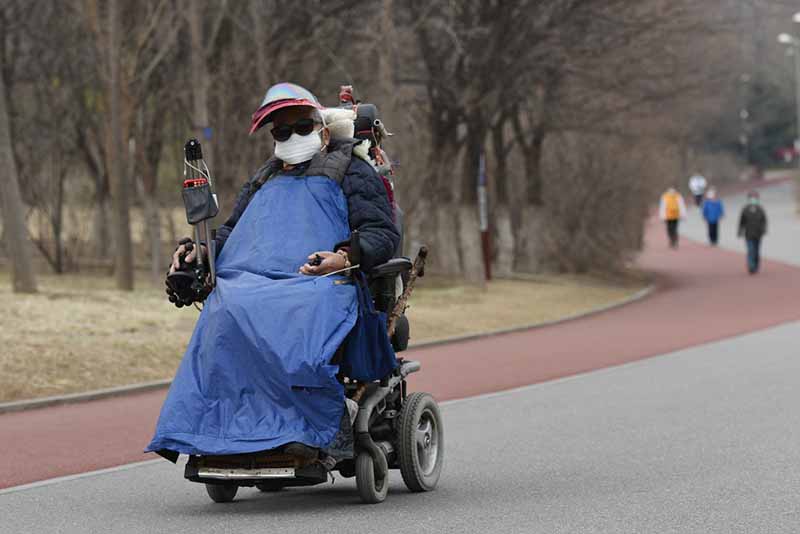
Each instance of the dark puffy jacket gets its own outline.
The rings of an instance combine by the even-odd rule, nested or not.
[[[348,203],[350,229],[359,231],[360,239],[362,269],[366,271],[391,259],[399,245],[400,235],[392,219],[392,212],[384,185],[379,176],[369,164],[357,157],[352,157],[341,181],[341,186]],[[216,243],[217,255],[223,247],[228,237],[242,215],[265,175],[276,171],[279,167],[279,162],[271,160],[257,172],[242,188],[238,194],[232,214],[228,219],[217,231]],[[297,166],[289,172],[282,171],[283,174],[302,175],[308,167],[308,163]]]
[[[764,210],[759,204],[749,204],[743,208],[740,218],[738,233],[739,236],[744,235],[745,239],[750,240],[760,239],[767,232],[767,218]]]

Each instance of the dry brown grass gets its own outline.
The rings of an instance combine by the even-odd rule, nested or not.
[[[40,293],[36,295],[11,294],[9,273],[0,273],[0,350],[0,402],[82,391],[167,378],[172,376],[180,360],[197,316],[194,309],[177,310],[167,301],[161,288],[150,287],[142,282],[133,294],[114,291],[111,278],[73,275],[39,277]],[[552,320],[620,300],[641,288],[641,281],[620,285],[587,278],[545,276],[523,281],[497,281],[490,284],[486,291],[468,286],[449,285],[427,278],[415,293],[409,315],[412,321],[413,343]]]
[[[154,288],[140,289],[132,293],[123,293],[112,289],[112,280],[104,277],[94,278],[79,276],[39,276],[40,293],[36,295],[16,295],[11,293],[8,275],[4,273],[0,279],[0,298],[4,303],[0,311],[0,401],[74,392],[166,378],[174,370],[191,332],[197,313],[192,310],[176,310],[166,299],[163,290]]]
[[[489,283],[485,291],[467,286],[430,286],[420,288],[414,295],[407,314],[412,322],[412,342],[430,341],[451,337],[524,326],[560,319],[625,299],[645,286],[645,282],[637,277],[623,283],[582,276],[542,275],[529,277],[525,280],[499,280]]]

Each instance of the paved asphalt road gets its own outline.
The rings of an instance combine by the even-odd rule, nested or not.
[[[446,465],[439,489],[429,495],[411,494],[405,490],[396,472],[387,502],[371,506],[359,504],[352,480],[337,479],[335,484],[268,495],[244,488],[235,504],[212,504],[202,486],[182,481],[180,469],[164,461],[98,475],[0,494],[0,533],[211,532],[351,533],[355,532],[664,533],[795,533],[800,531],[800,390],[797,386],[800,364],[796,351],[800,322],[791,324],[642,361],[486,397],[450,403],[445,406]]]

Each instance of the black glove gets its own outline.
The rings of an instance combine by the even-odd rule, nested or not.
[[[171,273],[168,271],[165,283],[169,301],[179,308],[190,305],[195,302],[203,302],[211,291],[211,287],[207,282],[207,274],[205,268],[199,264],[196,257],[191,263],[185,262],[185,256],[192,252],[195,245],[190,238],[184,238],[179,241],[179,245],[185,245],[185,252],[179,256],[179,266],[177,270]]]

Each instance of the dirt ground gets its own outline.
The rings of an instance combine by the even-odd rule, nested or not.
[[[177,309],[168,302],[163,290],[141,280],[135,293],[124,293],[114,290],[112,278],[81,275],[39,276],[40,293],[36,295],[16,295],[11,293],[9,273],[0,271],[0,325],[0,402],[82,391],[170,378],[178,365],[198,314],[196,309]],[[413,343],[531,324],[560,318],[618,301],[636,292],[646,284],[640,279],[620,283],[577,277],[543,276],[522,280],[502,280],[493,282],[485,289],[444,283],[427,277],[412,297],[409,312]]]

